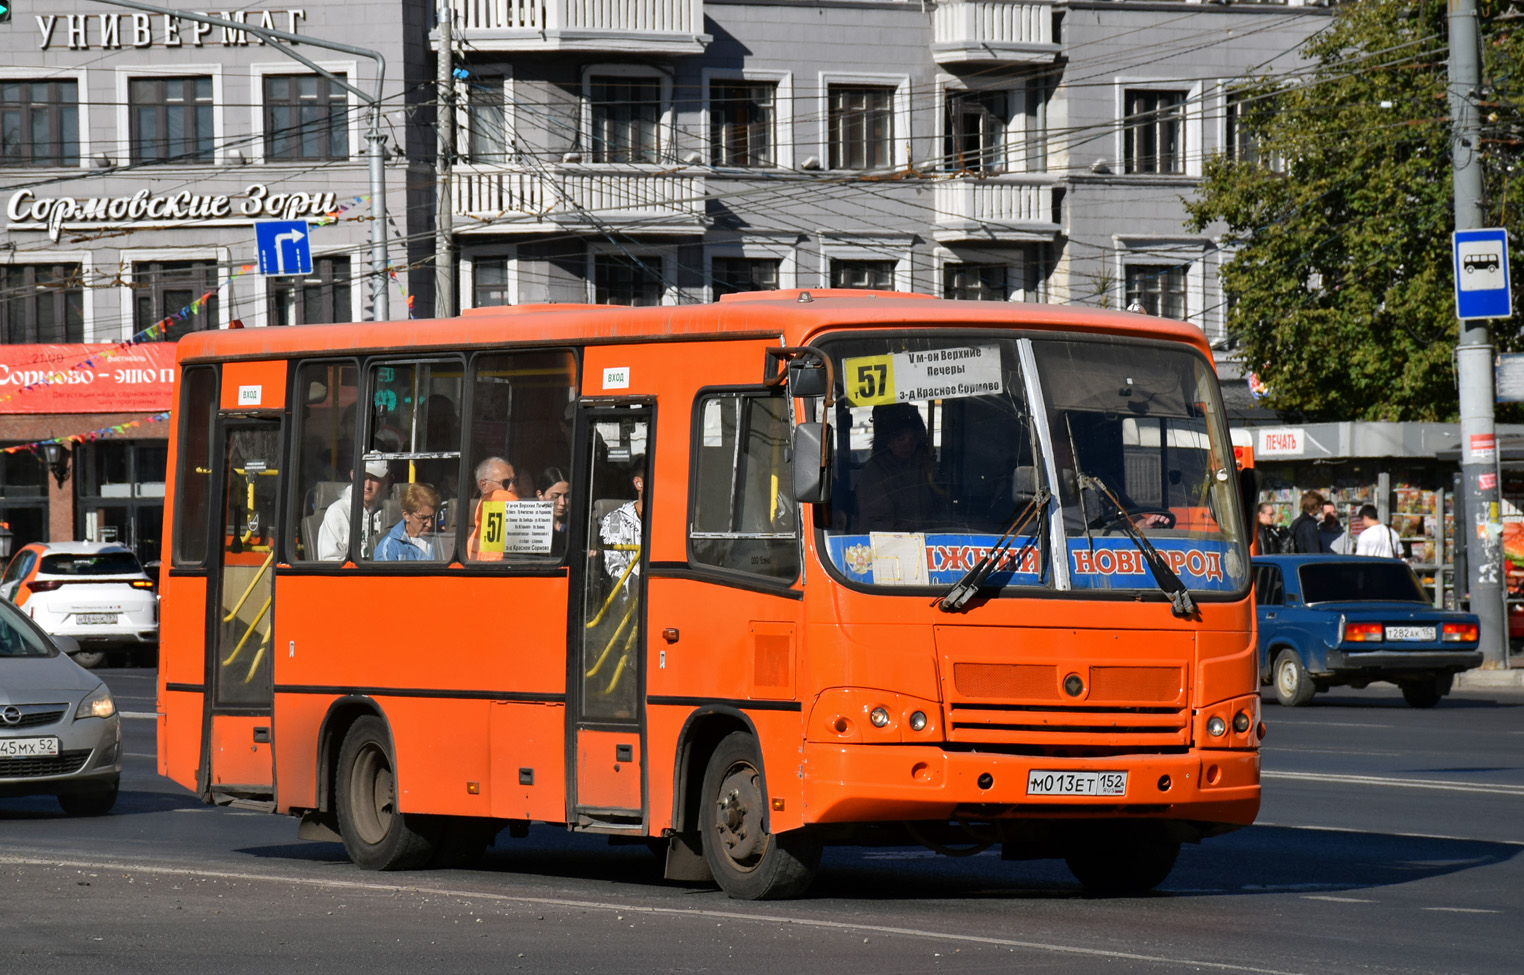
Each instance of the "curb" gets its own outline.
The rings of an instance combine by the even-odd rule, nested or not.
[[[1459,689],[1524,687],[1524,667],[1505,670],[1489,670],[1475,669],[1458,674],[1454,678],[1454,688]]]

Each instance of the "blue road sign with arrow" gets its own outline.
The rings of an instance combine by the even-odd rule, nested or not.
[[[10,0],[0,0],[0,23],[9,23],[11,19],[13,4]]]
[[[269,276],[312,274],[312,263],[309,225],[304,221],[257,221],[255,225],[259,269],[260,273]]]
[[[1453,232],[1455,288],[1458,318],[1462,320],[1511,317],[1512,313],[1510,278],[1508,260],[1508,233],[1503,227]]]

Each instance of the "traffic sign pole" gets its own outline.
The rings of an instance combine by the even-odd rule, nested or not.
[[[1494,418],[1493,347],[1486,318],[1460,318],[1460,335],[1456,353],[1460,406],[1461,466],[1466,524],[1455,524],[1456,536],[1465,540],[1468,580],[1454,580],[1458,603],[1469,582],[1470,608],[1480,619],[1480,645],[1484,655],[1483,668],[1500,669],[1508,667],[1507,617],[1505,600],[1498,460]],[[1451,142],[1454,184],[1454,223],[1457,236],[1485,226],[1482,207],[1482,175],[1479,156],[1480,130],[1478,110],[1472,99],[1480,86],[1479,45],[1475,0],[1451,0],[1449,8],[1449,101],[1453,126]]]

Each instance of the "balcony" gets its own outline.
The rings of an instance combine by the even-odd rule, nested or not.
[[[703,0],[451,0],[455,16],[452,33],[478,52],[585,52],[677,54],[702,53],[712,38],[703,32]]]
[[[532,168],[520,166],[464,166],[454,169],[451,180],[455,234],[489,233],[604,232],[683,235],[701,233],[705,226],[705,177],[678,169],[649,166],[599,166],[562,164]]]
[[[935,7],[932,54],[938,65],[982,64],[1044,64],[1053,62],[1060,52],[1060,45],[1053,40],[1054,7],[1052,3],[1026,2],[1019,0],[941,0]]]
[[[1018,242],[1052,241],[1061,230],[1055,206],[1055,179],[1043,174],[1023,174],[980,178],[969,176],[935,182],[933,200],[936,216],[933,236],[939,243]]]

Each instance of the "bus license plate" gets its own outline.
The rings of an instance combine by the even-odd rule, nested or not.
[[[115,625],[118,621],[118,614],[112,613],[83,613],[76,616],[76,621],[82,625],[100,624],[111,625]]]
[[[1390,641],[1431,642],[1436,639],[1436,628],[1432,626],[1386,626],[1385,631],[1385,639]]]
[[[59,739],[55,737],[0,739],[0,758],[55,757],[59,754]]]
[[[1128,772],[1122,771],[1065,772],[1041,770],[1031,770],[1028,777],[1027,795],[1036,795],[1121,796],[1125,795]]]

